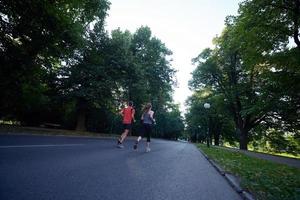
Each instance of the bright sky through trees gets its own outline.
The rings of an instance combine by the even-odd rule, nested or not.
[[[176,103],[180,103],[182,112],[185,109],[184,102],[191,93],[188,88],[188,81],[191,77],[190,73],[193,71],[194,67],[191,63],[191,59],[199,54],[204,48],[212,46],[212,39],[224,29],[224,20],[227,15],[236,15],[237,13],[239,0],[151,0],[110,0],[111,4],[107,21],[107,28],[109,31],[120,27],[122,31],[127,29],[132,32],[142,25],[150,27],[154,35],[160,39],[165,43],[167,47],[173,51],[173,61],[172,65],[178,70],[177,74],[178,88],[175,89],[174,99]]]

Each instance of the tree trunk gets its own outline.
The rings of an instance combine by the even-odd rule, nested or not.
[[[239,133],[240,141],[240,149],[245,150],[249,150],[247,149],[248,139],[248,131],[247,131],[243,129],[238,129]]]
[[[214,145],[219,146],[220,141],[220,137],[222,128],[222,123],[218,122],[216,122],[215,125],[214,134],[213,132],[214,141]]]
[[[87,104],[85,100],[81,99],[79,99],[77,103],[77,121],[76,130],[79,131],[86,131],[86,123],[85,125],[86,119],[86,114]]]
[[[214,136],[214,144],[215,146],[219,146],[219,140],[220,134],[216,133]]]
[[[298,21],[300,13],[299,11],[300,7],[300,1],[298,0],[295,1],[294,16],[294,20],[293,18],[294,26],[294,31],[293,35],[294,41],[296,44],[299,50],[300,48],[299,33],[299,21]]]

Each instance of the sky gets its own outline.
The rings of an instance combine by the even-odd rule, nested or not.
[[[178,85],[175,89],[174,96],[173,96],[175,103],[179,103],[181,111],[185,113],[185,100],[193,93],[188,88],[188,82],[191,78],[191,72],[196,68],[192,64],[191,59],[197,56],[204,49],[208,47],[213,47],[212,40],[216,35],[220,35],[224,27],[224,21],[226,16],[231,15],[236,15],[238,10],[238,4],[242,0],[110,0],[111,4],[106,21],[106,29],[109,31],[119,28],[122,30],[128,30],[133,33],[141,26],[146,26],[150,27],[153,36],[158,38],[173,52],[172,59],[172,67],[178,70],[176,74]]]

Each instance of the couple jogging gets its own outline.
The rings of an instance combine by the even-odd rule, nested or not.
[[[147,136],[146,152],[150,152],[150,140],[152,128],[152,126],[155,122],[155,120],[153,117],[154,113],[155,112],[151,110],[152,106],[151,103],[147,103],[143,110],[141,117],[142,128],[140,132],[139,130],[139,135],[133,147],[135,149],[137,149],[139,141],[145,136],[146,138]],[[133,102],[129,101],[126,108],[123,108],[121,112],[120,113],[123,117],[123,123],[124,131],[118,140],[118,146],[119,148],[123,148],[123,142],[127,136],[132,127],[132,122],[135,122],[135,111],[133,107]]]

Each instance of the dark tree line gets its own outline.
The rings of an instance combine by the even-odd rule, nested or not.
[[[170,61],[171,52],[162,41],[153,36],[149,27],[141,27],[133,33],[117,29],[109,33],[105,30],[105,20],[110,4],[107,0],[78,0],[56,1],[45,0],[37,1],[12,1],[0,0],[0,18],[0,89],[1,93],[0,102],[0,119],[18,121],[23,125],[37,126],[46,123],[56,123],[65,128],[90,131],[114,133],[119,131],[120,116],[117,114],[124,101],[129,100],[134,101],[138,118],[144,103],[151,102],[156,112],[157,124],[155,131],[156,137],[178,138],[184,127],[178,106],[173,103],[172,96],[176,72],[172,67]]]

